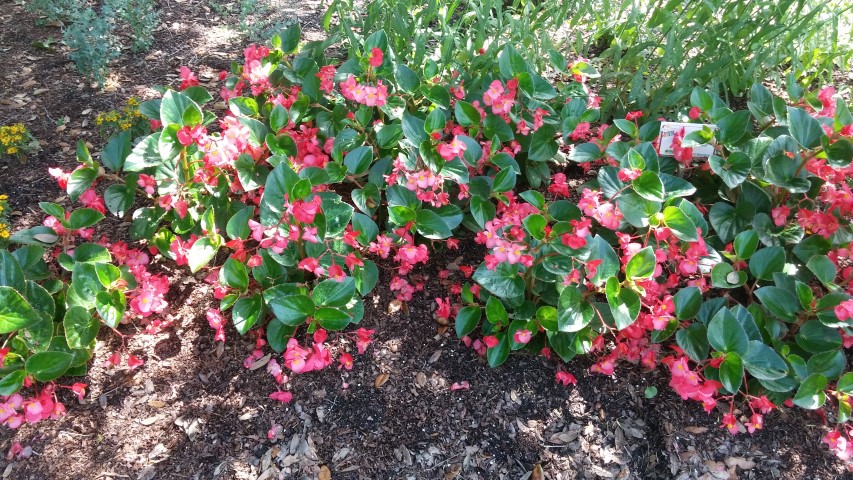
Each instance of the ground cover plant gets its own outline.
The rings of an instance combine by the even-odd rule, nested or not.
[[[217,306],[205,314],[216,340],[224,342],[231,329],[256,341],[245,367],[265,367],[278,384],[270,399],[291,402],[290,375],[328,368],[350,369],[375,332],[358,326],[364,311],[363,297],[376,288],[382,267],[390,270],[388,286],[402,306],[424,289],[418,266],[472,238],[486,250],[483,258],[441,272],[448,290],[436,299],[435,319],[452,324],[460,340],[497,368],[517,349],[565,363],[590,354],[594,373],[617,375],[623,360],[654,369],[663,364],[679,397],[700,402],[731,433],[762,430],[766,413],[781,407],[818,410],[838,425],[823,440],[842,461],[849,459],[849,420],[853,382],[843,350],[851,344],[849,187],[846,180],[853,151],[853,118],[845,101],[830,87],[811,93],[791,84],[784,98],[753,85],[746,110],[732,109],[715,93],[697,87],[681,111],[695,123],[715,126],[674,135],[672,156],[657,153],[660,121],[639,110],[601,124],[600,99],[588,79],[596,74],[587,61],[550,55],[548,68],[558,73],[549,81],[508,42],[477,53],[476,61],[416,64],[397,53],[385,30],[372,31],[345,61],[325,52],[334,41],[300,43],[300,29],[292,26],[266,46],[250,45],[232,71],[220,74],[221,91],[208,93],[190,68],[180,69],[180,84],[137,106],[149,125],[118,127],[97,156],[79,143],[76,170],[50,172],[80,208],[68,211],[54,202],[41,202],[45,225],[16,232],[9,240],[20,247],[3,254],[3,422],[11,428],[64,414],[64,406],[56,400],[57,377],[83,373],[102,323],[122,335],[131,320],[152,332],[169,326],[162,314],[170,283],[148,268],[154,263],[172,263],[212,285]],[[129,220],[133,246],[94,233],[106,213]],[[142,360],[120,349],[110,358],[111,368],[138,369]],[[554,380],[566,385],[578,382],[562,365]],[[210,110],[216,92],[228,109],[219,116]],[[707,160],[693,154],[707,145],[714,152]],[[85,396],[85,385],[76,382],[67,388]]]

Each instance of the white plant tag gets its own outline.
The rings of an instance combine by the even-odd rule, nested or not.
[[[673,151],[672,146],[673,138],[680,130],[684,129],[684,135],[700,130],[706,126],[716,130],[716,125],[709,125],[692,123],[662,122],[660,127],[659,144],[658,150],[660,155],[664,155],[673,156]],[[693,157],[703,158],[707,158],[714,153],[714,147],[710,145],[693,146]]]

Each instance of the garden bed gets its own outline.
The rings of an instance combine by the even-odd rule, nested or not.
[[[4,477],[21,479],[108,478],[330,478],[490,478],[541,478],[540,467],[546,478],[841,478],[844,467],[819,441],[827,429],[818,415],[778,411],[768,416],[765,428],[753,435],[732,436],[697,403],[681,401],[668,386],[668,374],[620,364],[617,378],[588,373],[591,361],[578,359],[567,366],[579,383],[565,387],[554,382],[555,364],[540,356],[514,355],[495,370],[433,318],[434,298],[444,295],[438,273],[461,255],[467,264],[478,264],[483,253],[463,239],[460,250],[437,253],[415,273],[428,277],[425,288],[402,310],[393,308],[389,273],[380,274],[379,288],[365,298],[363,327],[376,330],[375,341],[349,372],[332,368],[292,378],[293,403],[283,405],[267,398],[276,385],[264,369],[248,370],[242,365],[255,343],[229,329],[230,343],[217,344],[203,314],[211,304],[209,286],[183,269],[158,265],[174,284],[168,300],[174,325],[158,335],[130,335],[127,350],[145,360],[145,366],[128,373],[107,371],[101,366],[120,339],[103,331],[89,375],[87,398],[79,404],[69,389],[58,392],[70,412],[62,419],[0,431],[0,451],[8,451],[14,441],[33,448],[33,457],[0,464]],[[0,124],[24,122],[43,146],[23,164],[6,161],[0,166],[0,193],[8,194],[15,228],[40,224],[39,200],[69,203],[47,172],[48,167],[74,168],[74,143],[82,138],[98,149],[103,142],[93,119],[99,112],[121,108],[128,97],[154,98],[153,85],[176,84],[179,66],[189,65],[203,81],[211,82],[242,52],[242,42],[229,36],[211,37],[208,26],[229,20],[200,2],[160,2],[163,23],[148,54],[124,54],[111,67],[111,79],[103,92],[97,92],[72,70],[59,46],[45,52],[32,44],[60,34],[56,27],[35,27],[36,19],[15,3],[0,15],[0,44],[6,65],[16,65],[0,78]],[[301,1],[295,11],[307,38],[321,38],[321,6]],[[128,224],[115,220],[106,228],[125,237]],[[278,437],[269,440],[266,433],[274,423],[284,427]],[[643,393],[653,385],[660,394],[648,399]],[[451,390],[453,383],[468,382],[470,389]]]

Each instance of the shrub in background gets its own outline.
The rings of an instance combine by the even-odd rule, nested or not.
[[[26,10],[37,15],[44,15],[50,21],[67,21],[73,18],[73,16],[83,8],[84,4],[83,0],[28,0],[25,5]]]
[[[86,8],[73,15],[72,22],[63,32],[63,41],[71,50],[69,57],[74,63],[78,71],[87,78],[98,83],[102,87],[105,81],[108,70],[108,63],[119,56],[120,50],[113,32],[114,26],[105,15],[100,15],[90,8]]]
[[[153,33],[160,22],[160,13],[155,4],[149,0],[107,0],[104,4],[104,14],[124,23],[130,31],[132,40],[131,51],[136,52],[148,51],[153,43]]]

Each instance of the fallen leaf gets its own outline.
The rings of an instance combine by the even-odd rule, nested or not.
[[[268,354],[263,357],[255,361],[249,368],[250,372],[258,369],[266,365],[270,360],[272,356],[272,354]]]
[[[320,471],[318,476],[318,480],[331,480],[331,472],[329,468],[324,465],[320,467]]]
[[[544,480],[544,475],[543,470],[540,464],[536,464],[533,469],[529,478],[529,480]]]
[[[427,378],[426,380],[426,375],[422,372],[418,372],[416,375],[416,384],[420,387],[424,387],[426,384]]]
[[[388,304],[387,313],[392,314],[397,312],[401,310],[402,308],[402,303],[400,300],[394,299],[396,300],[393,300]]]
[[[390,376],[386,373],[382,373],[376,377],[374,384],[375,388],[380,388],[389,380]]]
[[[159,400],[153,399],[155,400],[150,400],[148,401],[148,405],[153,408],[159,409],[164,407],[166,403],[160,400]]]
[[[577,439],[578,435],[578,431],[567,431],[553,434],[549,439],[549,443],[560,444],[567,444],[572,442]]]
[[[31,79],[32,80],[29,80],[20,85],[21,88],[28,88],[37,84],[37,82],[36,81]]]
[[[706,433],[708,431],[708,427],[691,426],[687,426],[689,427],[685,427],[685,431],[689,433],[698,435]]]
[[[756,465],[754,461],[747,459],[743,457],[730,457],[725,459],[726,465],[730,467],[738,467],[744,470],[749,470],[754,469]]]

